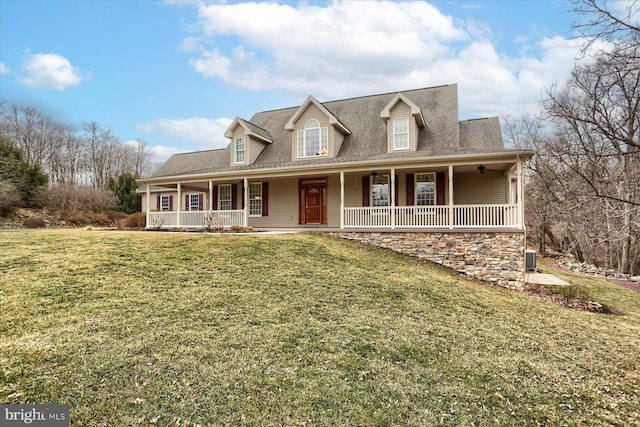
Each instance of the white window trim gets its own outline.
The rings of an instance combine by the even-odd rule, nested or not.
[[[189,206],[185,207],[187,211],[199,211],[200,205],[200,195],[201,194],[198,193],[194,194],[189,194]],[[195,205],[195,209],[194,206],[194,200],[196,201]]]
[[[245,139],[241,137],[239,137],[234,139],[234,163],[237,164],[245,164],[246,162],[246,146]],[[238,143],[242,141],[242,150],[238,150]],[[242,154],[242,161],[238,161],[238,156],[241,152]]]
[[[169,211],[170,209],[170,196],[168,195],[161,195],[160,198],[160,211]],[[165,199],[166,201],[166,209],[165,206]]]
[[[257,182],[255,183],[250,183],[248,191],[249,191],[249,217],[262,217],[262,189],[263,187],[262,182]],[[251,213],[252,202],[254,202],[259,200],[260,204],[259,205],[260,213]],[[259,194],[252,194],[252,187],[259,188]],[[258,198],[255,197],[260,197]]]
[[[392,138],[393,136],[393,147],[394,151],[407,150],[410,148],[410,136],[409,127],[410,123],[408,118],[397,118],[393,119],[392,123],[393,129],[392,128],[393,133]],[[397,143],[397,136],[406,134],[406,146],[399,147]],[[402,121],[406,123],[406,132],[396,132],[396,123],[400,123],[398,122]]]
[[[437,197],[436,174],[433,172],[425,172],[423,173],[416,173],[414,180],[414,198],[415,198],[414,202],[416,206],[436,206]],[[418,204],[419,195],[418,190],[418,183],[419,185],[418,176],[421,175],[429,175],[432,177],[433,189],[433,204],[427,205],[422,205]]]
[[[232,200],[232,191],[231,184],[222,184],[218,186],[218,204],[217,209],[220,211],[232,210],[233,203]],[[228,188],[228,199],[223,199],[222,196],[223,195],[222,188]],[[224,209],[222,205],[223,202],[228,202],[228,209]]]
[[[324,157],[328,157],[328,127],[322,127],[317,119],[309,119],[305,125],[304,129],[298,130],[297,135],[297,157],[301,158]],[[319,151],[313,154],[306,155],[307,149],[307,131],[317,129],[319,133]],[[319,126],[309,126],[312,121],[316,122]]]

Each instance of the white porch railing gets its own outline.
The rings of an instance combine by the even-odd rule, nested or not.
[[[446,205],[430,206],[372,207],[359,207],[353,208],[349,207],[344,209],[344,228],[388,228],[392,227],[403,228],[480,228],[503,227],[518,227],[518,207],[514,204],[501,204],[499,205],[458,205],[450,206]]]
[[[147,228],[173,228],[177,227],[194,228],[228,228],[234,226],[242,226],[244,223],[244,210],[225,210],[223,211],[192,211],[180,212],[180,220],[178,224],[178,212],[174,211],[149,212],[147,220]]]

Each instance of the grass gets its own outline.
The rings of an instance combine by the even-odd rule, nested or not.
[[[640,294],[592,278],[583,284],[598,300],[624,312],[625,316],[610,316],[563,308],[525,295],[473,282],[447,270],[400,255],[320,235],[220,235],[72,230],[0,232],[0,367],[0,403],[60,403],[70,405],[72,426],[207,426],[230,425],[270,426],[523,425],[627,425],[640,423]]]

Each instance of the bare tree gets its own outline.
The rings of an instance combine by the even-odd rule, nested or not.
[[[587,39],[585,50],[598,40],[603,40],[616,44],[623,40],[628,46],[637,46],[640,42],[640,6],[636,0],[617,1],[599,0],[573,0],[571,11],[579,16],[587,18],[583,21],[575,21],[571,27]]]
[[[580,202],[581,215],[589,212],[588,218],[574,219],[572,226],[583,223],[582,229],[575,229],[572,236],[576,249],[582,258],[594,257],[622,272],[632,271],[637,262],[639,242],[636,237],[640,231],[640,64],[638,53],[640,45],[632,46],[628,44],[617,44],[612,52],[600,52],[594,63],[576,65],[567,84],[561,88],[552,87],[543,101],[544,110],[556,126],[557,136],[547,150],[558,161],[554,167],[563,175],[563,185],[570,185],[572,199]]]

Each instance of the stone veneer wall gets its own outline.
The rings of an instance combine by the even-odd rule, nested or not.
[[[332,235],[379,247],[386,248],[402,253],[431,261],[453,269],[477,279],[494,283],[502,287],[522,289],[524,281],[525,259],[525,232],[482,232],[436,232],[432,233],[418,232],[347,232],[331,233]]]

